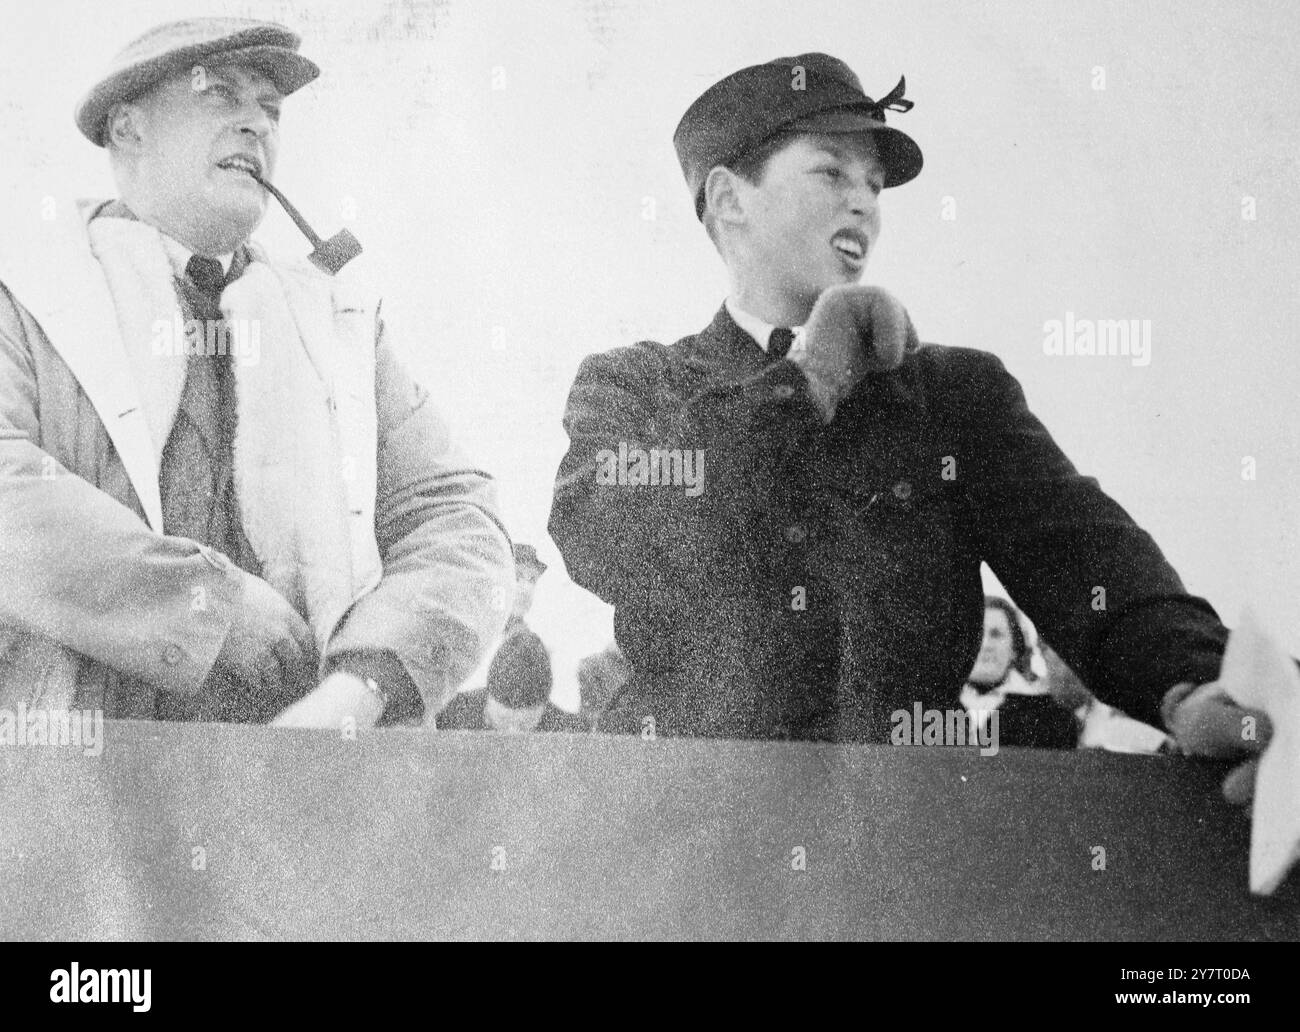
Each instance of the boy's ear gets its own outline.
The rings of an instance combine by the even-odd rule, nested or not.
[[[712,168],[706,178],[704,187],[705,207],[717,220],[733,225],[742,222],[745,216],[744,201],[740,188],[739,176],[724,166],[719,165]]]

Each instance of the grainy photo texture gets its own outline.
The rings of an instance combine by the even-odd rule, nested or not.
[[[683,0],[207,2],[183,12],[164,0],[54,1],[6,10],[0,106],[0,936],[20,941],[523,939],[1295,940],[1300,909],[1300,433],[1296,432],[1300,125],[1292,58],[1300,17],[1287,3],[687,3]],[[51,974],[53,1003],[147,1002],[149,981],[116,981],[84,963]]]

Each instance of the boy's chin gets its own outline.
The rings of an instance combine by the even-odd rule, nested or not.
[[[824,291],[833,287],[858,285],[864,277],[865,269],[854,272],[846,271],[838,271],[826,276],[811,287],[813,300],[820,296]]]
[[[836,287],[854,285],[858,284],[862,278],[862,272],[854,275],[841,274],[827,277],[812,287],[809,296],[814,303],[818,297],[827,290]]]

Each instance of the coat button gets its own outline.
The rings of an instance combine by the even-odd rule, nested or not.
[[[795,389],[792,385],[786,384],[781,384],[773,387],[773,393],[776,398],[780,400],[788,400],[794,396]]]
[[[166,647],[163,653],[163,659],[166,664],[170,666],[175,666],[182,660],[182,651],[180,647],[172,643]]]
[[[787,541],[797,544],[803,542],[807,536],[807,532],[805,526],[801,523],[796,523],[786,528],[784,535]]]
[[[893,493],[898,500],[903,501],[908,500],[912,494],[912,485],[906,480],[900,480],[893,486]]]

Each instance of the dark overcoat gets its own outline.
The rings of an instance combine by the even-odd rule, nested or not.
[[[925,344],[893,372],[868,376],[823,425],[799,368],[787,359],[772,361],[723,308],[705,330],[667,347],[650,341],[590,356],[580,365],[563,420],[571,442],[558,472],[549,528],[573,579],[615,606],[616,637],[634,671],[600,728],[671,734],[843,741],[887,741],[893,711],[954,706],[981,640],[983,604],[980,563],[986,561],[1045,637],[1101,699],[1159,727],[1159,700],[1175,683],[1216,678],[1227,633],[1209,604],[1188,594],[1152,539],[1091,478],[1080,475],[1028,408],[1021,387],[993,354]],[[702,456],[703,477],[695,484],[661,482],[686,469],[672,452]],[[660,483],[639,483],[651,464]],[[643,467],[635,458],[660,452]]]

